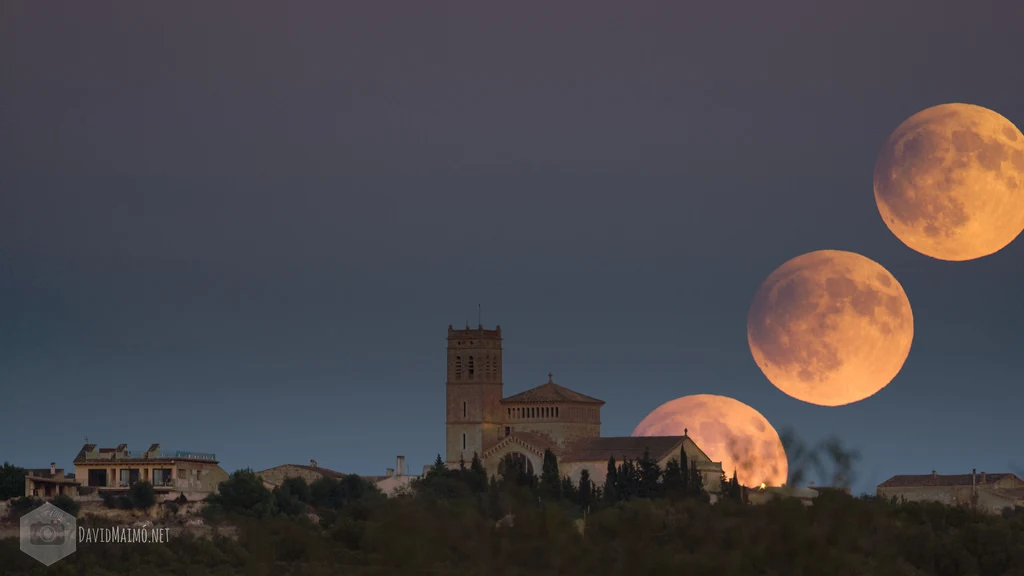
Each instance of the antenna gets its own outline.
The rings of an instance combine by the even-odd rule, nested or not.
[[[482,305],[478,304],[478,327],[479,325],[482,329],[482,317],[481,306]]]

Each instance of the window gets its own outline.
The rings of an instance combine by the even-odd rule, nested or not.
[[[511,431],[511,429],[509,426],[505,426],[505,435],[506,437],[510,435]]]
[[[465,400],[463,403],[463,418],[467,418],[467,403]]]
[[[475,369],[474,368],[474,360],[473,356],[469,356],[471,357],[468,357],[468,365],[467,363],[468,371],[468,376],[471,378],[475,377],[474,376]]]
[[[485,378],[490,379],[493,374],[492,369],[492,364],[491,359],[489,356],[486,360],[485,369]]]
[[[455,380],[461,379],[462,373],[462,361],[461,356],[456,356],[455,363]]]
[[[462,448],[464,451],[467,447],[467,437],[466,433],[462,433]]]
[[[555,412],[555,417],[558,418],[559,416],[559,408],[557,407],[554,408]]]

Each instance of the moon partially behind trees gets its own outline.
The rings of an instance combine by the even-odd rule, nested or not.
[[[755,295],[748,314],[747,332],[749,346],[755,362],[771,383],[791,397],[820,406],[840,406],[868,398],[889,384],[901,369],[910,352],[914,330],[913,314],[908,298],[899,282],[881,265],[861,255],[849,252],[826,250],[808,253],[789,260],[769,275]]]
[[[874,171],[874,190],[877,207],[886,225],[898,239],[912,249],[933,258],[950,261],[965,261],[993,254],[1011,243],[1024,229],[1024,134],[1007,119],[995,112],[979,106],[955,103],[932,107],[911,116],[890,135],[878,153]]]
[[[722,462],[723,470],[730,479],[736,470],[739,484],[750,487],[766,484],[776,486],[784,484],[788,476],[788,460],[779,435],[766,418],[753,408],[735,399],[719,395],[701,394],[682,397],[659,406],[640,422],[633,432],[632,436],[682,436],[685,430],[691,438],[713,461]]]

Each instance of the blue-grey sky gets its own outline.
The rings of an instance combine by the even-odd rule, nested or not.
[[[475,323],[479,302],[485,326],[503,326],[505,394],[522,391],[548,379],[604,400],[603,434],[628,435],[645,414],[667,400],[694,393],[724,394],[749,403],[780,429],[793,427],[810,442],[834,433],[863,453],[858,489],[866,490],[893,474],[1024,468],[1020,431],[1024,240],[982,260],[949,264],[918,255],[892,236],[877,213],[871,188],[874,157],[885,138],[905,117],[934,104],[961,101],[989,107],[1024,126],[1023,3],[997,1],[760,2],[274,2],[0,2],[0,458],[27,467],[69,465],[83,442],[215,451],[227,470],[309,461],[344,472],[379,474],[401,453],[416,470],[443,451],[446,326]],[[858,251],[890,269],[910,296],[916,322],[915,344],[901,374],[877,396],[844,408],[823,408],[790,399],[767,382],[751,358],[746,339],[746,312],[761,281],[787,259],[818,248]]]

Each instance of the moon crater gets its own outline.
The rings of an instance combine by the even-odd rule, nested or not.
[[[867,398],[886,386],[897,374],[908,356],[913,336],[913,318],[909,300],[897,280],[880,265],[858,254],[839,251],[817,251],[794,258],[771,273],[755,295],[748,316],[748,342],[755,361],[770,382],[786,394],[806,402],[827,406],[844,405]]]
[[[970,260],[994,253],[1013,241],[1024,228],[1024,196],[1018,192],[1018,182],[1024,179],[1024,136],[1009,120],[988,109],[966,104],[947,104],[930,108],[908,118],[888,137],[877,157],[874,172],[874,188],[876,203],[885,224],[904,244],[921,253],[938,259],[954,261]]]

